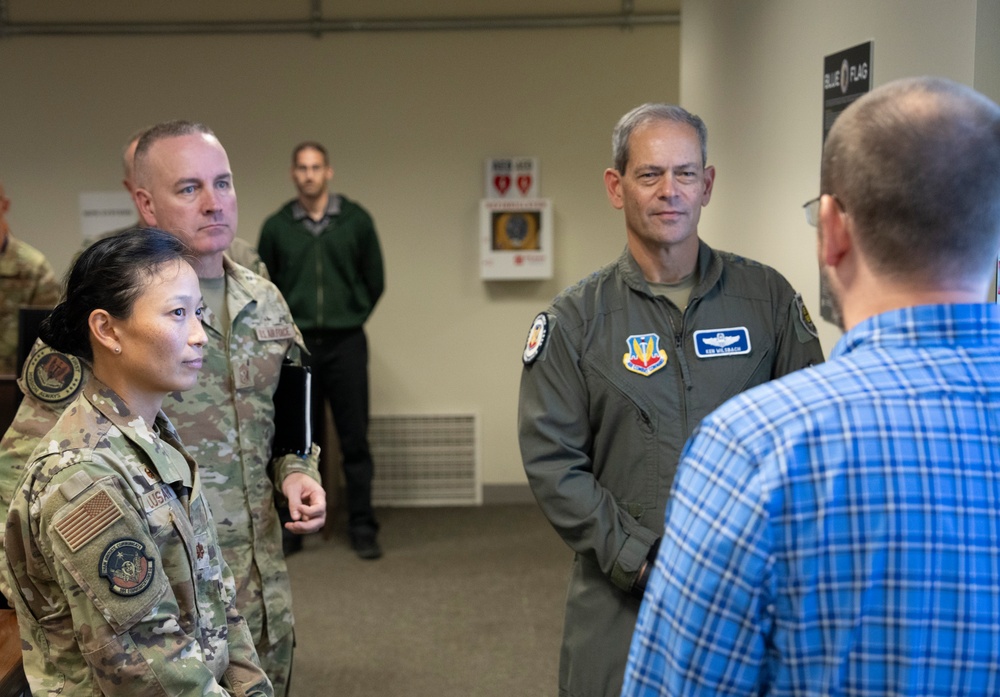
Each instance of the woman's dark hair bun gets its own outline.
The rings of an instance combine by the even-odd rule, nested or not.
[[[83,251],[68,273],[65,282],[66,294],[63,300],[40,325],[40,338],[54,349],[92,361],[93,357],[90,339],[89,319],[94,310],[101,309],[118,319],[127,319],[145,284],[160,264],[188,258],[186,247],[176,237],[156,228],[131,228],[116,235],[99,240]]]

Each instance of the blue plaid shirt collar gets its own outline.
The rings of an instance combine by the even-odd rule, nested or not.
[[[900,348],[916,346],[927,347],[935,345],[1000,345],[1000,305],[983,303],[914,306],[885,312],[862,321],[842,336],[831,352],[831,359],[869,348]]]

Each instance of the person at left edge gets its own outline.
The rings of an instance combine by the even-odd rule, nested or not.
[[[734,393],[823,360],[820,345],[799,296],[776,270],[741,257],[712,249],[698,238],[700,210],[710,202],[716,171],[707,164],[707,131],[701,119],[674,105],[645,104],[622,116],[612,135],[614,166],[603,174],[611,206],[624,211],[627,245],[619,258],[558,296],[548,310],[535,318],[524,350],[519,409],[519,439],[525,470],[540,507],[560,536],[576,552],[567,598],[559,678],[561,697],[602,697],[619,693],[636,616],[663,527],[663,512],[683,444],[700,419]]]
[[[246,623],[235,608],[235,580],[224,559],[197,467],[160,407],[167,392],[188,390],[197,383],[206,337],[201,321],[202,301],[196,273],[184,257],[184,244],[162,230],[142,229],[97,243],[78,260],[67,279],[67,297],[42,324],[41,335],[50,347],[87,359],[93,375],[40,443],[24,473],[7,518],[6,569],[18,618],[25,673],[33,694],[172,695],[273,695],[272,688],[258,661]]]
[[[0,181],[0,374],[12,374],[15,370],[18,330],[18,311],[21,306],[54,306],[59,300],[61,288],[51,266],[39,250],[12,236],[6,217],[11,204]]]

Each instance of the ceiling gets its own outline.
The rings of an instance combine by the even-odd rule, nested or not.
[[[373,0],[300,0],[277,2],[269,0],[172,0],[168,3],[151,0],[103,0],[99,3],[76,0],[0,0],[0,35],[4,24],[9,29],[28,24],[113,23],[286,22],[364,20],[416,20],[565,17],[678,14],[683,0],[505,0],[502,5],[493,0]]]

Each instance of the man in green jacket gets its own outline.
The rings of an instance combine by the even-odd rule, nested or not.
[[[576,553],[568,592],[560,670],[560,697],[604,697],[620,693],[629,646],[645,584],[658,547],[666,503],[683,444],[701,418],[737,392],[823,360],[820,344],[801,299],[781,275],[767,266],[711,248],[699,240],[697,228],[701,210],[711,198],[715,169],[706,165],[707,131],[701,119],[676,106],[647,103],[621,118],[613,136],[614,166],[604,173],[609,200],[626,215],[626,246],[620,258],[562,293],[534,320],[524,349],[519,411],[519,440],[525,470],[537,501],[557,532]]]
[[[334,173],[325,147],[310,140],[295,147],[292,154],[292,179],[299,194],[264,222],[257,249],[275,283],[282,292],[303,335],[310,355],[304,358],[313,371],[313,406],[314,432],[322,433],[325,400],[330,404],[341,449],[348,510],[348,531],[353,550],[363,559],[378,559],[382,553],[376,537],[379,527],[371,502],[373,467],[367,436],[369,410],[368,361],[367,341],[363,327],[385,288],[382,254],[373,221],[367,211],[344,196],[328,191]]]

